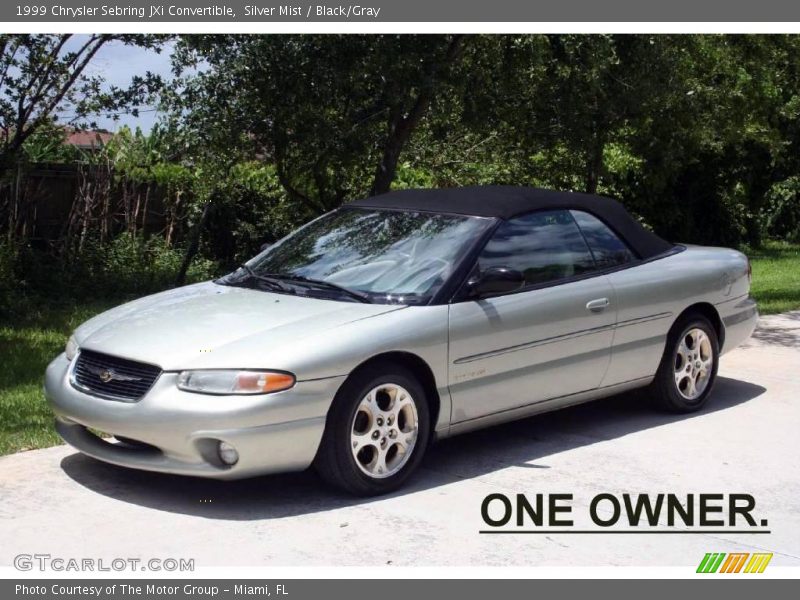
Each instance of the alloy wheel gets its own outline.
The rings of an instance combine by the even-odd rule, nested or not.
[[[396,384],[388,383],[373,388],[359,403],[351,427],[351,450],[357,466],[367,476],[378,479],[389,477],[400,471],[410,458],[417,442],[419,425],[417,407],[411,394],[404,388]]]
[[[678,343],[674,359],[674,378],[678,392],[684,399],[692,401],[696,400],[702,395],[711,379],[714,363],[714,359],[711,341],[705,330],[698,328],[692,328],[687,331]]]

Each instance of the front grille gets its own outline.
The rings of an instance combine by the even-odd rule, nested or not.
[[[88,350],[80,350],[73,369],[73,382],[79,389],[98,396],[129,401],[136,401],[142,398],[150,389],[161,373],[161,369],[156,366],[104,354]]]

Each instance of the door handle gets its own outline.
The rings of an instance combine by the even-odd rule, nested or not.
[[[593,312],[600,312],[609,306],[610,303],[608,298],[600,298],[589,301],[586,305],[586,309]]]

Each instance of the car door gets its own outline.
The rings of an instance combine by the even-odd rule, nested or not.
[[[609,363],[615,317],[613,290],[606,276],[598,273],[593,257],[572,215],[566,209],[535,212],[502,222],[478,257],[476,271],[482,272],[491,267],[504,267],[517,270],[524,275],[524,287],[519,291],[495,297],[469,299],[452,303],[449,312],[449,383],[452,401],[452,420],[453,424],[543,401],[593,389],[599,386]]]
[[[599,268],[606,270],[616,298],[616,319],[611,360],[602,385],[610,386],[652,376],[661,360],[666,336],[674,315],[665,307],[665,299],[670,297],[675,283],[660,263],[642,264],[638,257],[615,231],[597,217],[586,212],[574,210],[571,212],[583,234]]]

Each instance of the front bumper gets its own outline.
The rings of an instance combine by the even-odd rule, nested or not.
[[[44,394],[56,414],[56,429],[65,441],[82,452],[99,460],[123,466],[152,471],[224,479],[235,479],[270,473],[303,470],[311,464],[321,441],[328,409],[336,391],[344,380],[344,376],[308,381],[300,381],[290,390],[273,394],[253,396],[213,396],[181,391],[176,386],[177,373],[164,371],[146,396],[135,403],[103,399],[75,389],[69,381],[70,363],[62,353],[48,366],[45,376]],[[225,466],[216,455],[219,440],[235,446],[240,459],[232,466]],[[92,433],[89,428],[141,443],[133,445],[108,441]]]

